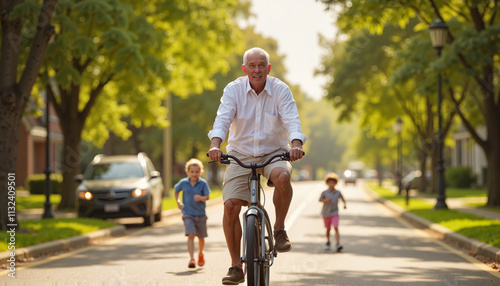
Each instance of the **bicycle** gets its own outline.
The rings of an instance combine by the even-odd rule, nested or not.
[[[274,244],[273,231],[269,217],[261,201],[261,190],[263,194],[263,189],[260,183],[260,174],[257,173],[257,169],[262,168],[273,162],[281,160],[290,161],[289,152],[274,155],[261,164],[252,163],[246,164],[240,161],[237,157],[227,154],[221,154],[221,164],[230,164],[230,158],[241,166],[241,167],[251,169],[250,180],[250,192],[251,196],[250,205],[247,210],[243,213],[243,253],[240,261],[246,265],[247,281],[247,286],[265,285],[269,285],[270,273],[270,268],[274,262],[274,258],[277,257],[277,252]],[[212,163],[217,161],[209,161]]]

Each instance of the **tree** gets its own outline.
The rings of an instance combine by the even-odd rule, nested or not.
[[[389,1],[390,0],[371,2],[362,1],[320,0],[329,7],[333,5],[341,6],[341,12],[339,18],[340,26],[347,29],[355,27],[365,27],[374,32],[382,33],[387,23],[396,24],[403,27],[413,18],[418,18],[421,23],[416,29],[428,34],[427,27],[435,17],[449,24],[450,29],[448,39],[448,46],[444,48],[443,55],[428,71],[444,71],[448,68],[453,67],[459,71],[463,77],[471,80],[470,87],[460,86],[461,91],[458,98],[454,87],[450,84],[451,99],[455,104],[455,110],[471,135],[483,150],[487,159],[488,167],[487,172],[488,206],[500,206],[500,179],[497,175],[500,171],[500,134],[497,129],[500,124],[500,95],[497,90],[498,78],[500,74],[498,70],[499,63],[500,43],[497,36],[500,31],[500,20],[498,14],[499,5],[497,1],[482,0],[472,1]],[[482,117],[480,125],[475,125],[475,111],[479,111]],[[475,129],[482,125],[486,130],[486,135],[481,137]],[[469,106],[460,102],[476,102],[477,109],[471,111]]]
[[[303,126],[308,129],[304,132],[308,137],[305,147],[306,156],[302,159],[294,163],[294,169],[300,169],[309,166],[314,173],[310,174],[316,179],[318,170],[333,171],[343,170],[350,159],[349,153],[347,158],[342,157],[346,152],[357,132],[355,127],[356,122],[347,124],[334,124],[339,114],[339,110],[334,110],[330,104],[324,99],[320,101],[306,100],[300,113]]]
[[[186,94],[199,92],[214,85],[211,75],[228,67],[222,56],[232,49],[237,37],[233,30],[235,24],[231,16],[237,1],[227,0],[210,3],[202,0],[176,1],[157,0],[146,3],[127,0],[85,0],[80,2],[64,1],[57,7],[54,19],[57,35],[54,41],[49,47],[42,71],[41,83],[47,90],[61,123],[64,137],[62,199],[58,208],[62,209],[74,207],[74,186],[73,177],[80,172],[80,144],[82,137],[100,146],[109,137],[109,131],[126,139],[132,134],[124,119],[130,118],[130,123],[136,127],[153,125],[166,126],[166,110],[161,103],[169,93]]]
[[[430,55],[432,50],[416,49],[423,52],[415,55],[409,52],[410,56],[401,51],[410,51],[415,43],[422,45],[422,41],[400,41],[413,35],[413,24],[404,29],[394,26],[385,27],[384,34],[372,34],[363,29],[351,31],[347,40],[336,39],[331,43],[325,43],[324,46],[332,51],[330,55],[323,59],[324,68],[320,72],[331,76],[333,80],[327,87],[327,97],[340,111],[339,121],[349,121],[354,114],[360,114],[360,128],[367,132],[360,133],[361,138],[357,138],[359,146],[370,146],[370,150],[379,149],[376,154],[387,153],[387,145],[377,144],[382,138],[393,138],[386,142],[395,149],[397,143],[392,128],[397,117],[408,117],[408,123],[404,133],[413,144],[415,152],[406,152],[406,166],[410,166],[418,160],[420,165],[420,170],[425,173],[427,166],[427,158],[431,156],[434,167],[437,162],[436,146],[435,109],[431,103],[435,93],[429,86],[433,82],[423,71],[418,74],[418,79],[398,85],[393,83],[398,78],[396,69],[402,62],[405,66],[410,62],[416,62],[411,68],[402,69],[411,71],[411,78],[415,77],[415,72]],[[448,116],[445,131],[449,130],[453,116]],[[426,185],[421,183],[421,191],[426,190]]]
[[[0,134],[0,162],[0,182],[1,186],[7,186],[8,174],[16,172],[17,148],[22,117],[29,101],[32,89],[35,83],[49,42],[54,33],[54,28],[51,24],[52,15],[57,4],[58,0],[44,0],[42,5],[32,2],[25,2],[21,0],[12,1],[0,0],[1,28],[2,33],[1,40],[0,71]],[[2,187],[0,191],[0,229],[6,229],[9,222],[7,187]]]

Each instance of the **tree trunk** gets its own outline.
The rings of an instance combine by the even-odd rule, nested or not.
[[[10,198],[15,199],[8,194],[8,186],[16,171],[19,134],[21,126],[21,120],[28,100],[42,64],[48,42],[54,32],[51,22],[52,15],[58,0],[44,0],[36,25],[37,29],[31,43],[31,47],[26,62],[19,63],[20,42],[27,39],[21,38],[22,22],[20,18],[10,20],[9,16],[15,6],[24,2],[20,0],[16,1],[0,1],[1,22],[0,80],[0,135],[0,186],[0,229],[5,230],[12,222],[9,218],[9,206]],[[24,67],[17,83],[17,81],[21,65]]]
[[[425,154],[425,152],[421,151],[423,152],[419,152],[419,157],[420,171],[422,172],[420,180],[419,188],[418,189],[419,193],[426,193],[428,190],[427,185],[428,187],[428,183],[426,175],[427,169],[427,154]]]
[[[488,140],[488,145],[489,147],[485,152],[488,164],[487,173],[487,187],[488,195],[487,206],[500,206],[500,176],[499,178],[500,170],[500,132],[498,132],[498,129],[494,130],[489,129]],[[499,118],[498,122],[500,119],[500,114],[495,118]],[[495,126],[498,128],[498,125]]]
[[[437,143],[434,143],[432,153],[430,154],[431,158],[431,171],[432,169],[431,175],[430,186],[431,192],[437,194],[438,192],[438,168]]]
[[[23,114],[24,106],[20,96],[9,91],[1,92],[0,105],[0,132],[3,136],[0,136],[0,183],[1,187],[0,196],[0,230],[8,229],[9,225],[18,223],[17,222],[15,209],[8,209],[13,206],[15,195],[11,196],[8,187],[15,183],[15,177],[18,149],[19,131],[21,127],[21,119]]]
[[[380,187],[382,186],[383,182],[383,168],[380,155],[378,154],[376,154],[376,163],[375,163],[377,175],[378,183]]]
[[[62,121],[61,124],[64,137],[64,148],[62,152],[62,164],[61,168],[63,176],[63,179],[61,191],[61,201],[57,208],[60,210],[75,209],[75,192],[77,184],[73,178],[80,173],[81,157],[80,153],[81,131],[68,121]]]

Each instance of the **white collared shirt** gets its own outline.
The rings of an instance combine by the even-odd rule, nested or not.
[[[208,134],[208,138],[220,137],[224,141],[229,130],[228,144],[226,152],[235,151],[242,154],[256,157],[269,154],[280,149],[290,150],[289,142],[295,139],[301,140],[304,145],[307,138],[302,132],[300,120],[295,100],[288,86],[276,77],[267,76],[264,90],[258,96],[251,87],[247,75],[236,79],[225,87],[213,128]]]

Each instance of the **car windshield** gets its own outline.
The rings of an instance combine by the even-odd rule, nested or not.
[[[121,162],[114,163],[98,164],[92,166],[86,176],[86,180],[107,180],[112,179],[135,178],[144,177],[143,171],[139,163]]]

